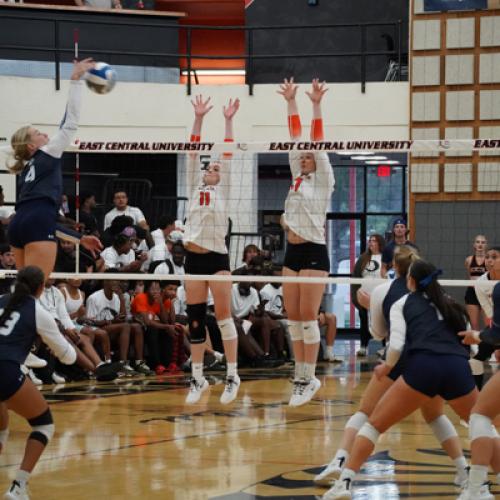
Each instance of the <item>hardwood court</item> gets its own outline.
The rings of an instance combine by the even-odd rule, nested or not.
[[[210,375],[212,386],[199,405],[185,407],[186,384],[183,376],[125,380],[107,384],[81,383],[42,391],[50,402],[56,423],[56,433],[30,481],[31,499],[173,499],[177,500],[278,498],[313,499],[325,490],[315,487],[311,480],[336,449],[343,425],[355,409],[370,375],[371,364],[355,362],[354,342],[345,343],[345,362],[341,365],[321,364],[319,371],[323,387],[310,405],[294,409],[288,407],[290,366],[272,370],[241,370],[243,382],[236,403],[226,408],[218,402],[222,387],[222,374]],[[365,468],[365,474],[357,483],[355,499],[429,498],[456,498],[457,492],[452,483],[454,469],[418,413],[389,431],[380,441],[376,454]],[[0,458],[0,488],[6,489],[15,472],[23,451],[28,426],[14,415],[11,419],[11,435],[4,454]],[[449,413],[463,439],[468,433],[454,414]],[[500,496],[500,487],[494,486],[491,491]]]

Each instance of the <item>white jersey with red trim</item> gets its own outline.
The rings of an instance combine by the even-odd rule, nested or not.
[[[228,254],[225,239],[228,231],[229,211],[230,171],[230,160],[221,160],[220,177],[219,183],[215,185],[207,185],[202,181],[205,171],[198,156],[188,160],[188,177],[191,181],[192,192],[189,204],[186,224],[183,239],[184,243],[191,242],[207,250],[223,254]]]
[[[301,152],[291,152],[289,156],[290,160],[290,167],[293,178],[293,182],[285,202],[284,222],[291,230],[306,241],[319,244],[325,244],[325,230],[326,214],[328,210],[331,196],[334,190],[335,181],[333,171],[327,153],[314,153],[316,165],[316,171],[306,175],[301,175],[300,160]]]

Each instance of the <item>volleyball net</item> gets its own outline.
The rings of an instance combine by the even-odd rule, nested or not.
[[[77,195],[88,187],[79,175],[80,168],[85,169],[87,154],[113,155],[117,153],[164,154],[175,155],[176,171],[175,183],[178,202],[160,209],[146,196],[141,199],[129,192],[129,204],[142,210],[150,226],[150,232],[158,231],[157,222],[161,215],[175,216],[177,240],[168,242],[161,237],[159,242],[143,234],[126,232],[134,242],[134,256],[148,254],[143,264],[134,272],[112,272],[125,264],[118,258],[115,266],[102,257],[98,266],[88,266],[95,271],[109,268],[111,272],[56,272],[51,276],[58,281],[76,278],[86,281],[111,280],[126,282],[211,280],[253,284],[257,289],[270,283],[325,283],[324,309],[337,315],[339,327],[355,327],[358,323],[351,295],[351,284],[370,290],[383,280],[352,277],[355,264],[367,247],[366,242],[372,234],[379,234],[387,241],[391,240],[393,222],[402,219],[415,222],[414,240],[422,256],[444,270],[442,282],[458,298],[474,282],[467,280],[463,264],[465,257],[470,254],[474,234],[488,233],[488,224],[495,222],[490,204],[476,205],[474,214],[456,215],[441,203],[433,203],[426,206],[426,217],[419,218],[408,212],[409,164],[429,193],[435,191],[436,176],[426,175],[428,163],[411,163],[412,157],[475,155],[500,155],[500,138],[470,140],[394,140],[282,141],[260,143],[224,142],[125,141],[77,140],[67,151],[76,170],[73,193]],[[309,152],[325,155],[335,176],[335,189],[327,205],[326,242],[331,264],[329,276],[324,278],[284,277],[280,274],[288,241],[280,220],[290,189],[299,188],[297,173],[290,170],[290,158]],[[189,209],[202,210],[205,206],[226,201],[228,219],[217,219],[212,234],[222,235],[229,250],[231,271],[244,267],[245,275],[188,275],[178,272],[182,265],[161,266],[152,270],[151,263],[166,260],[166,252],[155,253],[155,246],[176,243],[181,246]],[[217,193],[203,179],[213,161],[226,163],[231,175],[220,172],[219,186],[225,190],[225,200],[217,199]],[[252,266],[242,260],[247,245],[254,245],[260,254],[260,260]],[[109,210],[113,209],[112,189],[108,189],[108,199],[98,200]],[[76,251],[75,271],[82,271],[80,252]],[[0,278],[14,278],[16,272],[0,271]],[[139,182],[145,179],[139,168],[132,176]],[[117,176],[114,187],[128,191]],[[308,218],[298,218],[304,229],[310,223]],[[490,247],[496,245],[496,233],[489,238]],[[205,237],[210,238],[211,228],[205,228]],[[108,239],[107,247],[113,247],[113,241]],[[9,148],[2,148],[4,157]],[[483,221],[483,225],[477,225],[478,219]],[[124,232],[122,228],[113,238]],[[155,185],[150,197],[155,196]],[[128,178],[130,188],[134,181]],[[204,188],[199,189],[200,178]]]

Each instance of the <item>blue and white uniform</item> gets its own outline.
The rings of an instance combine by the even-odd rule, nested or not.
[[[404,296],[393,305],[390,312],[390,343],[387,354],[386,365],[395,366],[404,351],[405,361],[402,375],[405,382],[414,389],[430,397],[440,396],[446,400],[452,400],[468,394],[476,387],[469,363],[469,350],[462,344],[457,332],[446,323],[438,310],[425,294],[418,292],[414,292]]]
[[[393,305],[400,299],[408,293],[405,276],[396,279],[391,282],[381,284],[374,289],[370,297],[370,331],[373,337],[378,340],[388,339],[390,331],[390,312]],[[404,356],[401,357],[388,375],[389,378],[395,381],[401,374],[404,364]]]
[[[60,332],[54,319],[40,304],[34,297],[27,297],[11,314],[0,330],[0,401],[4,401],[10,398],[23,384],[25,376],[20,370],[20,366],[25,360],[32,346],[37,333],[63,364],[73,364],[76,360],[76,351]],[[0,314],[2,313],[10,298],[10,294],[0,297]]]
[[[479,339],[486,344],[496,347],[500,347],[500,283],[496,283],[493,289],[491,297],[493,304],[493,316],[491,326],[485,329],[479,333]]]
[[[62,165],[61,157],[64,151],[70,144],[76,132],[80,113],[82,87],[84,82],[71,80],[66,112],[59,130],[50,141],[35,152],[18,177],[18,200],[16,204],[16,213],[9,226],[9,238],[13,247],[22,248],[29,243],[37,241],[54,241],[56,236],[76,242],[80,237],[79,233],[67,229],[62,226],[57,225],[58,212],[63,192]]]

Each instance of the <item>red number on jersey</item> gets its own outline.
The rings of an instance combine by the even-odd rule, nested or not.
[[[301,177],[297,177],[295,180],[294,184],[290,188],[296,192],[297,192],[300,186],[303,181],[303,178]]]
[[[203,206],[208,206],[210,203],[210,192],[204,192],[200,191],[200,205]]]

